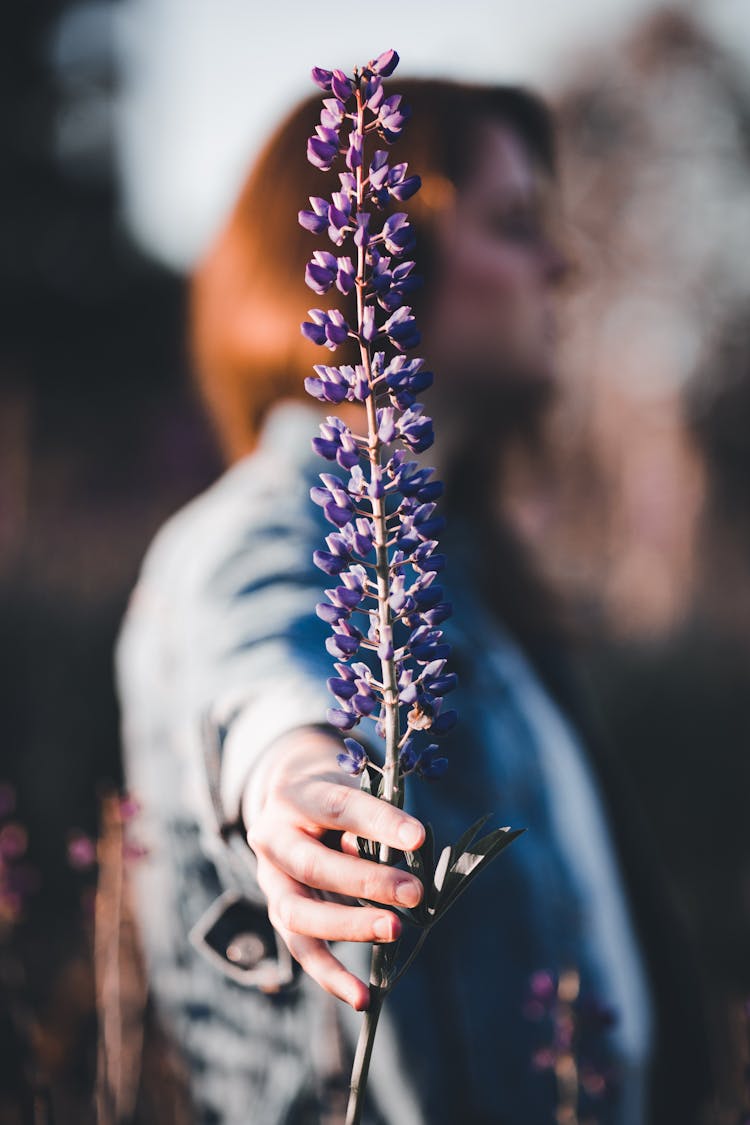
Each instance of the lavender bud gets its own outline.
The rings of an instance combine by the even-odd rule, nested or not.
[[[349,134],[349,144],[346,155],[346,162],[348,167],[353,171],[362,166],[363,136],[355,129]]]
[[[312,259],[306,267],[305,278],[306,284],[317,293],[321,295],[328,291],[334,283],[337,273],[337,260],[331,253],[324,251],[315,251]]]
[[[425,779],[432,780],[439,778],[444,774],[448,766],[447,758],[435,756],[439,749],[437,745],[432,744],[422,750],[416,768],[419,775]]]
[[[413,230],[408,221],[408,216],[401,212],[396,212],[387,219],[382,232],[384,243],[388,252],[398,256],[413,248],[415,241]]]
[[[308,139],[307,154],[309,162],[313,164],[324,171],[329,171],[338,152],[338,144],[323,140],[319,137],[315,136]]]
[[[338,259],[336,269],[336,285],[340,292],[345,296],[352,292],[355,284],[355,269],[351,258],[347,256]]]
[[[326,717],[328,722],[339,729],[344,730],[350,730],[358,723],[358,717],[353,712],[349,712],[341,709],[332,708],[327,710]],[[339,754],[337,761],[341,756]]]
[[[408,306],[402,306],[383,324],[383,330],[390,339],[392,344],[401,350],[408,350],[418,345],[420,338],[419,332],[416,328],[416,323]]]
[[[331,81],[331,89],[337,99],[341,102],[345,102],[353,95],[353,85],[351,80],[341,70],[337,69],[332,72]]]
[[[329,552],[317,550],[313,554],[313,563],[320,569],[331,576],[338,575],[346,565],[346,560]]]
[[[310,211],[303,210],[298,213],[298,217],[300,225],[316,234],[322,234],[327,228],[329,221],[329,203],[320,197],[310,197],[310,202],[313,209]]]
[[[361,335],[365,341],[370,342],[374,339],[377,334],[377,328],[375,320],[375,308],[371,305],[366,305],[363,311],[361,329]]]
[[[340,753],[337,757],[337,761],[340,767],[346,772],[353,776],[357,776],[364,772],[368,761],[368,756],[363,746],[357,740],[350,738],[345,738],[344,741],[345,750]]]
[[[399,56],[395,50],[389,49],[378,56],[376,60],[372,61],[368,64],[371,71],[383,77],[387,77],[391,75],[397,67],[399,60]]]
[[[384,95],[384,90],[382,80],[379,76],[375,76],[367,82],[364,92],[364,101],[366,105],[372,113],[377,113],[383,101]]]
[[[313,81],[321,88],[328,93],[331,89],[331,81],[333,76],[332,71],[318,67],[314,67],[311,72]]]
[[[344,104],[336,98],[330,98],[323,101],[323,109],[321,113],[321,125],[328,128],[338,130],[342,124],[344,119]]]
[[[349,700],[355,694],[357,689],[355,683],[339,677],[332,677],[327,680],[327,685],[332,694],[341,700]]]

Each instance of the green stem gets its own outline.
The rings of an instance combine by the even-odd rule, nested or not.
[[[397,946],[392,943],[372,947],[370,978],[370,1004],[364,1018],[357,1045],[351,1079],[346,1125],[359,1125],[363,1108],[371,1055],[381,1007],[390,987],[389,976]],[[400,740],[398,694],[395,659],[381,659],[386,750],[383,771],[382,799],[397,805],[400,800],[399,744]],[[388,535],[387,516],[384,499],[373,497],[371,501],[376,555],[376,579],[379,627],[381,639],[392,634],[392,615],[388,599],[390,592],[390,564],[388,554]],[[382,444],[378,438],[375,396],[371,393],[366,402],[368,429],[367,451],[371,469],[371,478],[381,470]],[[359,330],[363,323],[366,264],[365,247],[361,245],[358,249],[356,297]],[[361,361],[371,386],[372,378],[370,346],[359,336]],[[357,186],[357,209],[361,209],[364,203],[364,168],[359,167],[356,174]],[[358,129],[364,133],[364,108],[360,89],[357,89]],[[391,863],[391,849],[382,843],[379,848],[378,862]]]
[[[411,965],[420,951],[430,931],[431,926],[425,926],[418,939],[413,950],[395,976],[390,979],[388,987],[389,992],[401,978]]]
[[[364,1016],[357,1045],[350,1082],[350,1090],[345,1125],[359,1125],[363,1110],[371,1056],[380,1013],[387,992],[375,986],[371,982],[370,995],[370,1005]],[[371,978],[376,969],[377,953],[382,952],[383,946],[374,946],[372,952]]]

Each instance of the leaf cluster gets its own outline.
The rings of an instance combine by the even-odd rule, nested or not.
[[[393,908],[405,921],[421,929],[430,929],[468,888],[475,878],[526,829],[497,828],[476,839],[478,834],[490,818],[488,814],[480,818],[465,831],[456,843],[443,847],[436,865],[434,835],[431,825],[426,826],[425,840],[417,851],[403,853],[408,867],[424,885],[424,895],[420,904],[412,908],[397,907]],[[359,838],[360,856],[374,861],[378,861],[378,845],[372,841]],[[372,777],[365,773],[362,779],[362,788],[372,793]]]

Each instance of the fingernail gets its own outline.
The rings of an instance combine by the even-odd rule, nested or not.
[[[380,916],[373,924],[373,933],[378,940],[387,941],[394,940],[394,922],[393,915]]]
[[[421,885],[413,880],[401,880],[396,884],[395,891],[395,899],[400,904],[409,907],[413,907],[417,905],[421,899],[422,891]]]
[[[405,822],[398,828],[398,837],[401,844],[408,850],[412,850],[418,846],[421,838],[421,833],[419,827],[412,822]]]

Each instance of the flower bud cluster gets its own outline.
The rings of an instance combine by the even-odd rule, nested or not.
[[[408,299],[420,282],[408,257],[416,242],[407,214],[390,208],[412,197],[421,184],[404,163],[391,164],[386,146],[399,137],[410,114],[400,95],[387,95],[383,81],[397,67],[398,55],[389,50],[352,74],[315,68],[312,79],[325,91],[320,121],[308,143],[308,160],[325,172],[343,159],[338,188],[329,198],[310,197],[310,209],[299,212],[299,224],[316,235],[326,234],[339,253],[316,249],[306,268],[307,285],[319,296],[335,289],[346,303],[344,310],[312,308],[301,330],[308,339],[334,352],[349,339],[357,342],[359,364],[317,365],[304,386],[315,399],[335,406],[344,402],[362,405],[368,432],[360,434],[331,414],[312,443],[316,452],[342,472],[324,472],[310,494],[334,528],[313,560],[333,581],[316,613],[332,627],[326,646],[337,663],[328,685],[337,702],[327,719],[344,733],[352,730],[364,716],[372,716],[386,742],[386,766],[391,761],[391,779],[413,772],[428,778],[440,776],[447,764],[434,741],[420,743],[450,731],[457,717],[443,702],[457,680],[445,667],[449,652],[441,627],[452,611],[437,580],[445,562],[436,541],[444,523],[435,506],[443,490],[433,471],[410,458],[432,446],[434,429],[418,398],[434,379],[421,359],[407,356],[420,339]],[[361,774],[370,762],[363,745],[348,736],[338,762],[348,773]],[[378,676],[365,660],[368,649],[380,659]],[[368,153],[370,138],[382,145]]]

